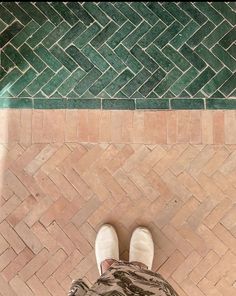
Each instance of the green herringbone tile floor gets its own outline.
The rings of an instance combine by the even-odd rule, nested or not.
[[[0,93],[2,98],[71,98],[75,99],[100,98],[108,99],[113,98],[119,99],[168,98],[234,98],[236,85],[235,72],[236,67],[235,32],[236,15],[234,2],[94,2],[0,2],[0,30],[1,34],[0,43],[1,48]]]

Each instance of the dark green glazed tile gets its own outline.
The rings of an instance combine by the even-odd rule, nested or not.
[[[77,63],[75,63],[73,59],[68,55],[67,56],[66,52],[57,45],[54,45],[50,50],[50,51],[64,66],[66,68],[71,72],[73,72],[77,67]]]
[[[219,90],[226,95],[230,95],[232,91],[236,89],[236,73],[234,73],[221,87]]]
[[[210,4],[206,2],[195,2],[194,5],[206,16],[216,25],[217,25],[221,23],[223,19],[222,15],[217,12],[214,8],[212,8]]]
[[[181,54],[198,70],[200,71],[206,67],[206,64],[192,49],[185,44],[180,49]]]
[[[67,108],[70,109],[101,109],[101,99],[68,99],[67,102]]]
[[[45,22],[43,26],[42,26],[27,40],[27,44],[30,45],[31,48],[33,48],[39,44],[50,32],[54,30],[55,26],[50,22],[46,21],[48,22]]]
[[[160,21],[150,29],[138,42],[138,43],[141,48],[145,48],[149,46],[161,33],[165,30],[166,26],[162,21]]]
[[[147,96],[153,89],[165,76],[165,72],[163,70],[159,69],[139,88],[139,91],[142,95]]]
[[[29,69],[11,86],[10,91],[12,95],[16,96],[20,94],[31,81],[35,78],[37,74],[35,70],[31,69]]]
[[[163,52],[172,62],[173,63],[177,65],[180,69],[180,70],[185,71],[191,66],[189,62],[180,54],[179,55],[178,51],[174,50],[171,46],[167,45],[163,50]]]
[[[87,72],[91,70],[94,66],[88,59],[85,55],[74,46],[73,45],[68,48],[67,47],[66,53],[71,56],[76,63],[85,71]]]
[[[130,6],[144,18],[150,25],[154,25],[158,20],[158,17],[145,5],[141,2],[132,2]]]
[[[19,5],[14,2],[2,2],[2,4],[7,10],[11,12],[14,17],[19,20],[22,24],[26,25],[31,19],[27,13],[19,7]],[[6,13],[5,9],[3,13],[6,14]]]
[[[172,39],[181,31],[183,27],[179,22],[176,21],[166,29],[162,34],[158,36],[154,42],[155,44],[158,48],[162,48]]]
[[[0,108],[18,108],[31,109],[33,107],[32,100],[27,98],[0,98]]]
[[[114,32],[115,34],[115,32],[118,28],[117,24],[113,23],[115,22],[110,22],[102,31],[91,40],[91,45],[95,47],[95,48],[99,48]]]
[[[126,22],[126,17],[116,8],[115,7],[112,3],[106,2],[99,2],[98,5],[112,20],[121,26],[122,25]]]
[[[231,71],[235,71],[236,67],[236,60],[232,58],[228,52],[223,49],[219,44],[216,44],[212,49],[213,54],[214,54],[228,67]]]
[[[236,59],[236,44],[234,44],[226,51]]]
[[[39,25],[35,22],[33,20],[25,26],[19,33],[15,35],[15,37],[11,40],[11,44],[15,47],[17,48],[23,44],[39,27]]]
[[[236,23],[235,13],[226,3],[222,2],[212,2],[212,6],[222,15],[233,25],[235,25]]]
[[[201,13],[198,9],[194,7],[192,3],[188,2],[180,2],[179,7],[183,9],[192,19],[200,25],[204,24],[207,20],[205,14]]]
[[[88,26],[94,21],[90,14],[84,9],[80,3],[76,2],[68,2],[67,5],[69,7],[70,11],[74,13],[77,17],[77,21],[80,20],[87,26]]]
[[[4,89],[9,89],[14,82],[21,77],[22,74],[21,73],[18,69],[15,68],[13,69],[6,75],[5,76],[0,82],[0,96],[4,95],[3,94]]]
[[[211,53],[204,45],[200,44],[196,49],[196,52],[201,58],[203,60],[210,65],[213,70],[215,71],[219,71],[223,66],[222,62]]]
[[[0,79],[1,81],[6,74],[7,74],[3,67],[0,66]]]
[[[131,22],[127,21],[124,25],[111,36],[107,42],[107,43],[111,48],[115,48],[123,39],[133,31],[135,27]]]
[[[32,96],[36,94],[48,81],[48,77],[52,77],[54,73],[53,72],[50,68],[47,68],[38,76],[27,86],[27,90]]]
[[[136,109],[168,109],[170,108],[169,103],[169,99],[136,99]]]
[[[165,77],[157,86],[154,90],[155,92],[158,96],[162,96],[173,84],[181,75],[183,73],[177,68],[173,68]]]
[[[27,44],[23,44],[19,49],[19,51],[21,54],[37,72],[42,72],[46,67],[46,65],[34,52]]]
[[[122,41],[122,43],[125,47],[129,49],[133,47],[138,41],[151,27],[148,23],[144,21],[138,27],[134,29],[132,33],[127,36],[125,40]]]
[[[15,35],[23,29],[23,25],[18,22],[14,22],[1,33],[0,43],[0,47],[3,48]]]
[[[65,109],[67,104],[65,99],[52,99],[54,98],[49,99],[45,99],[41,98],[43,99],[34,99],[33,103],[34,107],[34,109]]]
[[[134,110],[135,108],[135,101],[132,99],[103,99],[102,102],[102,107],[103,109],[118,110]]]
[[[218,98],[214,99],[206,99],[206,109],[236,109],[236,99],[223,99]]]
[[[84,9],[99,23],[103,26],[107,25],[109,22],[110,21],[106,14],[94,3],[92,2],[85,2],[83,6]]]
[[[8,72],[10,69],[14,68],[14,63],[10,60],[12,59],[9,59],[7,55],[2,51],[1,54],[1,65],[4,69],[4,70]]]
[[[152,57],[155,62],[161,66],[161,68],[165,70],[166,71],[170,71],[174,66],[174,65],[171,61],[171,60],[166,57],[154,44],[152,44],[147,48],[146,53],[147,53]]]
[[[14,17],[8,10],[4,8],[2,4],[0,2],[0,19],[3,21],[7,24],[11,24],[13,22],[14,18]]]
[[[154,72],[158,67],[158,66],[154,60],[149,57],[149,55],[148,55],[137,45],[135,45],[131,50],[130,52],[135,56],[137,60],[146,67],[148,71]]]
[[[153,11],[157,16],[159,18],[167,25],[169,25],[174,21],[174,17],[166,10],[157,2],[149,2],[147,5],[151,11]]]
[[[90,87],[102,74],[98,69],[94,67],[91,71],[87,73],[79,83],[75,86],[74,90],[77,94],[81,95],[85,93],[89,86]]]
[[[181,109],[185,110],[198,109],[204,109],[204,99],[196,99],[190,98],[192,99],[171,99],[170,102],[171,109]]]
[[[43,45],[40,45],[36,47],[35,52],[52,70],[56,72],[57,71],[63,66],[62,63],[59,62],[58,59],[54,58],[56,57],[50,53]]]
[[[163,2],[163,6],[170,14],[176,18],[176,20],[180,22],[181,24],[185,25],[190,22],[190,17],[181,9],[178,6],[178,5],[173,2]]]
[[[69,24],[73,26],[78,20],[78,19],[74,13],[72,12],[77,8],[75,7],[77,3],[69,2],[68,3],[69,8],[63,3],[61,2],[52,2],[51,4],[54,10],[59,14],[60,14],[63,19]],[[70,7],[72,9],[69,9]]]
[[[64,36],[66,33],[67,32],[69,31],[70,27],[66,22],[61,22],[47,37],[43,40],[42,44],[47,48],[49,48],[57,42],[57,40]]]
[[[89,91],[95,96],[96,96],[107,86],[111,83],[111,81],[115,79],[118,75],[112,68],[109,68],[96,82],[96,83],[92,85],[93,86],[89,88]]]
[[[234,42],[235,42],[236,36],[236,31],[235,27],[231,29],[219,42],[219,43],[222,47],[226,49]]]
[[[68,77],[70,73],[69,72],[69,71],[63,68],[55,75],[54,75],[42,89],[43,92],[48,96],[52,94],[59,87],[66,77]]]
[[[199,28],[199,30],[197,30],[187,42],[188,45],[192,48],[193,48],[199,44],[215,27],[213,23],[209,21],[207,21],[204,25]]]
[[[18,67],[21,71],[25,72],[24,71],[29,68],[29,64],[15,48],[9,44],[5,47],[3,52],[10,58],[10,60],[14,62],[15,65],[16,63]]]
[[[93,61],[93,63],[92,65],[96,66],[99,70],[104,72],[105,71],[109,68],[108,59],[103,57],[100,53],[88,44],[84,47],[83,47],[82,51],[86,57],[87,57],[91,60],[89,61]],[[117,63],[117,67],[119,64],[120,63]]]
[[[135,25],[137,26],[142,20],[142,19],[127,3],[123,2],[116,2],[115,5],[116,8],[127,18]]]
[[[19,2],[19,6],[33,19],[40,25],[41,25],[47,20],[46,16],[37,9],[32,3],[28,2]]]
[[[57,25],[62,21],[62,17],[46,2],[36,2],[35,4],[38,9],[41,10],[42,13],[46,15],[49,20],[55,25]]]
[[[75,46],[81,49],[82,48],[91,40],[92,40],[97,33],[101,31],[101,27],[96,23],[94,23],[89,27],[73,42]]]
[[[86,27],[82,22],[78,22],[60,39],[58,43],[62,48],[66,48],[68,46],[77,38],[81,35],[81,33],[85,31]]]

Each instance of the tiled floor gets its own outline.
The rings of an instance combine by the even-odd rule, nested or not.
[[[85,277],[87,281],[92,282],[98,277],[93,250],[96,231],[103,222],[112,222],[117,228],[120,239],[120,252],[122,258],[127,259],[127,251],[130,235],[135,226],[141,224],[149,226],[153,233],[155,241],[155,254],[154,269],[167,278],[181,296],[235,295],[236,289],[236,219],[236,111],[205,111],[147,112],[117,111],[25,110],[1,110],[0,151],[1,208],[0,217],[0,295],[15,296],[49,295],[65,296],[72,278]]]

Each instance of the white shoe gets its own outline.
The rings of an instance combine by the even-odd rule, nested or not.
[[[130,243],[129,260],[130,262],[133,261],[141,262],[147,266],[149,270],[151,270],[154,256],[154,244],[151,233],[147,228],[143,227],[137,227],[134,231],[132,235]]]
[[[118,237],[115,229],[112,225],[108,224],[104,224],[99,230],[96,237],[95,246],[95,252],[97,264],[99,270],[100,276],[101,274],[101,263],[106,259],[114,259],[119,260],[119,248]]]

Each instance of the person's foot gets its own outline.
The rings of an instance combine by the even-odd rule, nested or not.
[[[151,270],[154,256],[154,244],[151,233],[147,228],[143,227],[137,227],[134,231],[132,235],[130,243],[129,260],[131,262],[135,261],[136,262],[140,262],[146,265],[149,270],[150,268]]]
[[[119,260],[119,252],[118,237],[115,229],[112,225],[108,224],[104,224],[99,230],[96,237],[95,246],[95,252],[97,264],[99,271],[100,276],[102,274],[101,265],[102,262],[107,259],[112,259]]]

